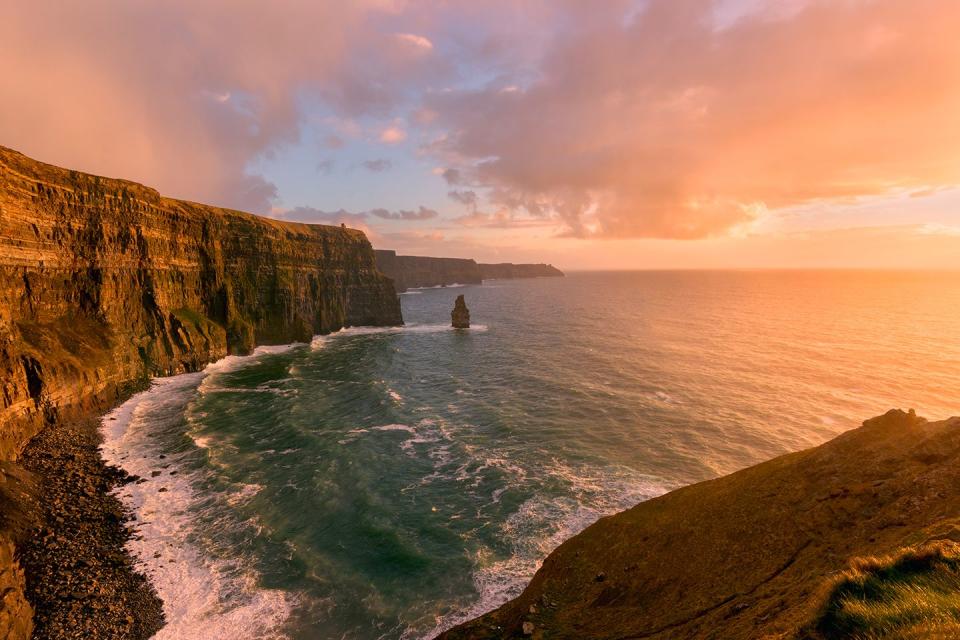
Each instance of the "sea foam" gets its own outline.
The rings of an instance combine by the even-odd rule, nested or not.
[[[212,445],[208,438],[194,437],[196,448],[176,453],[166,453],[163,460],[156,435],[173,421],[182,420],[186,408],[201,386],[215,374],[236,369],[256,356],[243,358],[231,357],[209,366],[204,372],[154,380],[150,389],[134,396],[104,418],[102,425],[104,440],[101,450],[104,460],[142,478],[139,482],[126,485],[117,490],[123,502],[134,513],[136,536],[126,545],[163,600],[166,624],[156,636],[155,640],[175,640],[185,638],[203,638],[212,640],[277,639],[285,637],[280,630],[293,608],[297,597],[286,591],[260,588],[258,573],[244,557],[218,557],[193,545],[194,510],[202,497],[195,494],[194,485],[200,473],[189,461],[191,456],[204,455],[203,449]],[[234,506],[252,499],[260,489],[259,485],[247,484],[233,487],[223,495],[223,501]],[[278,351],[271,349],[258,351],[257,355]]]

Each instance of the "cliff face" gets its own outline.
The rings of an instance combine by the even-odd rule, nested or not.
[[[255,345],[300,341],[350,325],[391,325],[403,323],[392,283],[378,271],[372,249],[362,232],[343,228],[278,222],[243,213],[165,198],[153,190],[134,183],[91,176],[38,163],[8,149],[0,148],[0,369],[3,373],[3,404],[0,413],[0,459],[12,459],[45,419],[107,389],[149,376],[194,370],[229,353],[247,353]]]
[[[381,271],[393,280],[398,291],[405,291],[411,288],[441,286],[455,284],[480,284],[482,280],[478,264],[471,259],[422,257],[418,256],[399,256],[393,250],[375,250],[377,265]]]
[[[331,332],[348,325],[402,325],[399,302],[391,281],[378,271],[372,248],[362,232],[343,228],[278,222],[244,213],[161,197],[155,190],[130,182],[96,177],[43,164],[0,146],[0,391],[0,460],[14,460],[32,436],[45,425],[70,416],[89,413],[150,376],[193,371],[225,355],[248,353],[255,345],[308,341],[314,334]],[[17,589],[8,586],[21,578],[11,560],[9,542],[0,525],[0,587],[12,600],[1,608],[9,614]],[[0,615],[0,637],[20,637],[8,623],[10,616]]]
[[[881,598],[873,606],[899,611],[880,628],[839,629],[824,623],[824,609],[838,583],[835,577],[849,567],[852,558],[881,558],[855,562],[860,569],[897,563],[882,558],[918,544],[960,540],[960,418],[934,423],[894,410],[819,447],[787,455],[722,478],[683,488],[600,521],[562,545],[547,558],[523,594],[490,614],[441,635],[444,640],[517,637],[550,638],[716,638],[731,639],[956,637],[960,624],[942,628],[937,625],[958,620],[937,583],[925,599],[922,575],[915,590],[906,585],[903,570],[892,574],[889,592],[898,597],[919,600],[918,614]],[[919,625],[920,632],[899,634],[896,625]],[[873,591],[883,591],[883,571],[878,572]],[[860,597],[875,597],[867,590]]]
[[[527,278],[550,277],[564,277],[564,273],[552,265],[542,263],[536,264],[520,264],[506,263],[490,264],[480,263],[479,266],[482,279],[512,279]]]
[[[479,264],[471,259],[425,257],[415,256],[398,256],[394,250],[375,250],[377,265],[381,271],[393,280],[398,291],[405,291],[410,288],[423,287],[448,286],[454,284],[479,284],[486,279],[505,279],[547,277],[563,277],[564,273],[551,265],[543,264],[515,264],[511,263],[489,264]]]

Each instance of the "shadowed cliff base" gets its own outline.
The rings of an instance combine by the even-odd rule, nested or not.
[[[548,557],[522,595],[491,613],[440,635],[445,640],[516,637],[616,639],[641,638],[716,638],[729,639],[950,637],[957,624],[956,559],[953,545],[932,553],[924,544],[960,540],[960,418],[931,423],[911,413],[892,411],[819,447],[784,456],[721,478],[685,487],[598,522],[562,545]]]
[[[392,282],[377,269],[372,247],[362,232],[346,228],[279,222],[246,213],[161,197],[155,190],[131,182],[94,176],[47,165],[0,146],[0,366],[2,390],[0,413],[0,460],[3,464],[3,512],[33,514],[37,521],[4,522],[0,528],[0,637],[13,640],[27,639],[32,630],[31,606],[24,598],[24,577],[16,556],[23,555],[29,569],[27,594],[38,611],[38,637],[139,637],[158,627],[155,598],[123,594],[150,590],[127,562],[97,573],[99,565],[70,564],[84,556],[71,540],[87,531],[111,554],[124,556],[122,516],[104,493],[119,481],[99,461],[90,420],[154,377],[194,371],[227,355],[249,353],[255,345],[292,343],[354,325],[402,325],[400,306]],[[75,455],[62,464],[45,464],[44,456],[23,458],[34,474],[26,474],[16,461],[35,434],[46,429],[41,442],[57,442]],[[99,576],[98,589],[70,592],[68,576]],[[93,626],[83,627],[70,621],[85,615]],[[31,540],[15,551],[14,540]],[[40,506],[24,507],[33,495]],[[89,425],[80,431],[66,425]]]

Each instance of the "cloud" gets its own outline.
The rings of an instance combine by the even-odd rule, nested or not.
[[[318,161],[316,168],[318,172],[323,175],[329,175],[333,170],[336,164],[335,160],[329,158]]]
[[[321,224],[338,225],[342,223],[352,227],[368,229],[367,223],[371,217],[387,220],[412,221],[421,221],[435,218],[439,215],[437,211],[420,205],[416,210],[402,210],[392,211],[380,208],[368,211],[352,212],[343,209],[328,211],[306,206],[300,206],[288,210],[278,209],[273,209],[270,214],[273,218],[290,221]]]
[[[315,224],[337,225],[344,224],[350,227],[364,228],[367,218],[367,212],[354,213],[341,209],[334,211],[325,211],[311,207],[301,206],[289,210],[272,212],[271,217],[282,220]]]
[[[448,197],[454,201],[459,203],[474,211],[477,208],[479,199],[475,191],[469,190],[462,191],[460,190],[452,190],[448,192]]]
[[[401,142],[407,138],[407,132],[398,125],[392,125],[382,130],[379,135],[379,140],[386,144],[396,144]]]
[[[390,211],[383,209],[375,209],[368,212],[372,215],[382,219],[393,220],[420,221],[438,217],[438,211],[421,206],[416,210],[410,210]]]
[[[960,182],[960,39],[960,4],[952,0],[607,0],[593,3],[565,1],[359,0],[355,2],[279,0],[269,6],[220,0],[149,3],[112,0],[54,3],[13,0],[5,4],[0,27],[0,142],[57,165],[138,180],[172,195],[264,213],[281,200],[276,187],[256,171],[260,161],[295,144],[311,147],[319,172],[333,168],[324,158],[350,141],[396,145],[408,139],[430,141],[419,149],[439,171],[450,193],[478,226],[544,220],[561,226],[566,236],[696,238],[724,236],[768,212],[902,191],[926,196]],[[374,214],[300,209],[318,220],[373,220]],[[480,200],[496,213],[477,211]],[[318,129],[305,136],[305,122]]]
[[[321,142],[322,146],[328,149],[336,150],[344,147],[345,141],[338,135],[331,134],[326,136],[325,136]]]
[[[433,43],[427,38],[423,36],[407,33],[396,34],[397,39],[404,43],[422,51],[431,51],[433,48]]]
[[[380,159],[366,160],[361,163],[363,167],[372,172],[378,173],[386,171],[392,167],[392,163],[389,159]]]
[[[0,142],[43,160],[91,172],[135,179],[171,195],[261,212],[268,211],[277,190],[253,170],[254,161],[300,139],[304,104],[320,102],[326,111],[345,118],[362,117],[393,118],[395,107],[429,80],[449,75],[441,57],[417,55],[411,43],[378,34],[379,20],[397,15],[395,3],[367,0],[357,2],[280,0],[269,5],[215,0],[171,0],[159,4],[113,0],[55,3],[15,0],[5,3],[0,28],[0,99],[4,105],[0,126]],[[328,149],[343,146],[340,136],[332,135],[322,142]]]
[[[763,5],[718,27],[712,2],[705,0],[650,0],[630,21],[616,11],[596,9],[593,3],[564,3],[572,24],[588,19],[590,28],[558,31],[547,45],[532,82],[496,82],[486,87],[428,94],[423,107],[436,114],[433,125],[441,135],[429,150],[440,158],[464,158],[449,165],[448,184],[487,188],[519,210],[560,220],[573,236],[698,238],[722,235],[752,220],[756,213],[825,200],[845,200],[903,189],[920,189],[960,183],[960,117],[960,4],[949,0],[811,0],[786,13]]]
[[[449,186],[459,186],[462,182],[462,175],[460,170],[455,168],[446,168],[441,171],[441,175]]]

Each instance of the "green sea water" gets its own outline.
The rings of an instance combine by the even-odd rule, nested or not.
[[[492,281],[480,286],[418,290],[402,297],[406,327],[394,329],[353,328],[303,344],[261,349],[252,357],[230,357],[198,373],[161,380],[104,419],[104,457],[147,479],[120,491],[137,516],[138,537],[130,544],[164,600],[168,624],[158,638],[424,639],[516,596],[551,549],[599,518],[676,487],[717,476],[785,452],[812,446],[893,407],[914,408],[933,419],[960,413],[960,274],[822,272],[575,273],[561,279]],[[449,329],[449,315],[456,295],[465,294],[475,326],[467,332]]]

